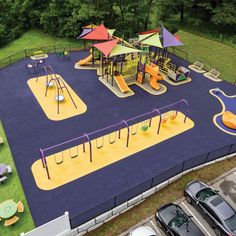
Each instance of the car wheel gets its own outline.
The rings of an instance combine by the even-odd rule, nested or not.
[[[218,228],[214,228],[214,233],[215,231],[216,236],[222,236],[222,234]]]
[[[190,196],[188,195],[186,195],[186,201],[190,204],[192,205],[192,200]]]

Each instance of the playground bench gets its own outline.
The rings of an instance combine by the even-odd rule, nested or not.
[[[24,211],[24,206],[22,202],[20,201],[18,201],[17,206],[17,210],[19,213],[23,213]]]
[[[210,75],[216,78],[218,78],[220,76],[220,72],[215,69],[211,69],[209,72],[209,74],[212,74]]]
[[[189,65],[189,68],[199,73],[201,73],[205,72],[203,69],[204,66],[203,63],[199,62],[200,61],[196,61],[191,65]]]
[[[5,221],[4,226],[10,226],[15,224],[19,219],[19,217],[15,216],[10,219]]]

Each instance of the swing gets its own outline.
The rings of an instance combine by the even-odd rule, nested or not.
[[[103,147],[104,143],[104,137],[103,135],[100,139],[101,139],[100,145],[99,143],[98,139],[99,140],[99,138],[96,139],[96,147],[97,149],[101,149]]]
[[[76,157],[77,157],[79,152],[78,151],[78,145],[77,147],[76,145],[76,150],[77,151],[73,152],[72,153],[73,149],[75,149],[75,148],[71,148],[69,150],[70,158],[72,159]]]
[[[147,121],[143,121],[141,127],[142,132],[143,131],[147,131],[149,127],[148,121],[146,120]]]
[[[62,153],[61,151],[61,156],[59,159],[57,156],[58,152],[57,154],[54,154],[54,159],[56,164],[60,164],[63,163],[64,159],[63,151]]]
[[[131,133],[132,135],[136,135],[138,131],[138,122],[135,126],[135,124],[131,126]]]
[[[173,111],[171,111],[170,114],[170,120],[174,120],[176,118],[177,114],[177,112]]]
[[[162,116],[161,124],[166,124],[167,120],[168,120],[168,116],[165,114],[163,115]]]
[[[116,132],[114,132],[112,133],[109,134],[109,142],[110,144],[114,144],[116,141],[116,136],[117,136]],[[112,134],[114,134],[113,140],[112,138],[111,138]]]

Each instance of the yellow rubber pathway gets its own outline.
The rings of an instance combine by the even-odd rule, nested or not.
[[[37,82],[36,83],[36,78],[32,78],[27,81],[29,87],[48,118],[48,119],[52,120],[57,121],[65,119],[85,113],[87,109],[86,105],[81,99],[64,80],[60,77],[64,82],[70,93],[77,107],[76,109],[74,105],[70,98],[68,93],[67,93],[66,89],[63,89],[63,93],[59,92],[64,95],[64,100],[60,101],[59,108],[59,114],[57,113],[56,88],[55,84],[51,87],[49,88],[47,93],[47,97],[45,97],[46,85],[46,76],[43,76],[39,77]],[[60,75],[55,75],[58,76]]]
[[[186,123],[183,124],[184,116],[180,111],[174,120],[168,120],[166,124],[161,125],[160,135],[156,134],[159,121],[159,117],[153,118],[152,125],[147,131],[142,131],[140,128],[142,124],[138,122],[138,127],[136,135],[130,135],[129,148],[126,147],[126,139],[127,129],[121,129],[121,139],[118,139],[118,131],[116,137],[116,141],[114,144],[110,144],[108,135],[104,137],[104,143],[103,147],[99,149],[96,147],[96,140],[92,141],[93,162],[89,162],[89,147],[87,142],[86,145],[86,151],[84,154],[82,150],[82,145],[78,146],[78,156],[72,159],[70,155],[74,156],[77,152],[77,146],[68,150],[63,151],[63,159],[62,156],[62,152],[46,157],[50,173],[51,180],[47,179],[46,171],[42,166],[41,158],[32,164],[32,172],[36,183],[39,188],[45,190],[50,190],[56,188],[79,178],[102,168],[125,158],[131,155],[141,151],[175,136],[180,134],[194,127],[194,123],[191,119],[187,118]],[[113,141],[115,137],[115,133],[111,133],[110,141]],[[59,161],[63,160],[62,164],[56,164],[55,157]],[[134,126],[130,128],[133,132],[133,134],[137,127],[135,124]],[[102,138],[97,140],[98,147],[102,142]],[[158,162],[158,155],[157,157],[156,156]]]

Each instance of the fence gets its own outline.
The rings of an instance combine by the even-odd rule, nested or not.
[[[59,45],[54,44],[54,45],[43,46],[39,47],[31,48],[26,48],[23,50],[22,50],[10,55],[9,56],[2,59],[0,59],[0,68],[2,68],[6,66],[14,63],[23,58],[27,58],[28,57],[33,56],[34,52],[37,51],[41,50],[46,53],[52,53],[57,51],[58,50],[66,50],[71,52],[72,51],[78,51],[82,49],[81,44],[80,46],[78,42],[78,46],[76,45],[65,44]],[[87,50],[90,44],[88,43],[86,47],[83,48]]]
[[[109,199],[98,205],[93,208],[81,213],[73,218],[70,218],[71,226],[73,229],[80,225],[118,206],[123,203],[128,201],[138,195],[150,189],[183,172],[205,164],[214,161],[219,158],[236,152],[236,143],[228,145],[212,151],[207,153],[202,153],[201,155],[197,156],[185,161],[178,163],[169,169],[164,171],[153,177],[124,192]]]
[[[67,212],[65,212],[65,214],[45,224],[26,233],[21,233],[20,236],[39,236],[46,235],[55,236],[60,234],[61,235],[65,234],[71,231],[70,223],[69,218],[69,213]]]

